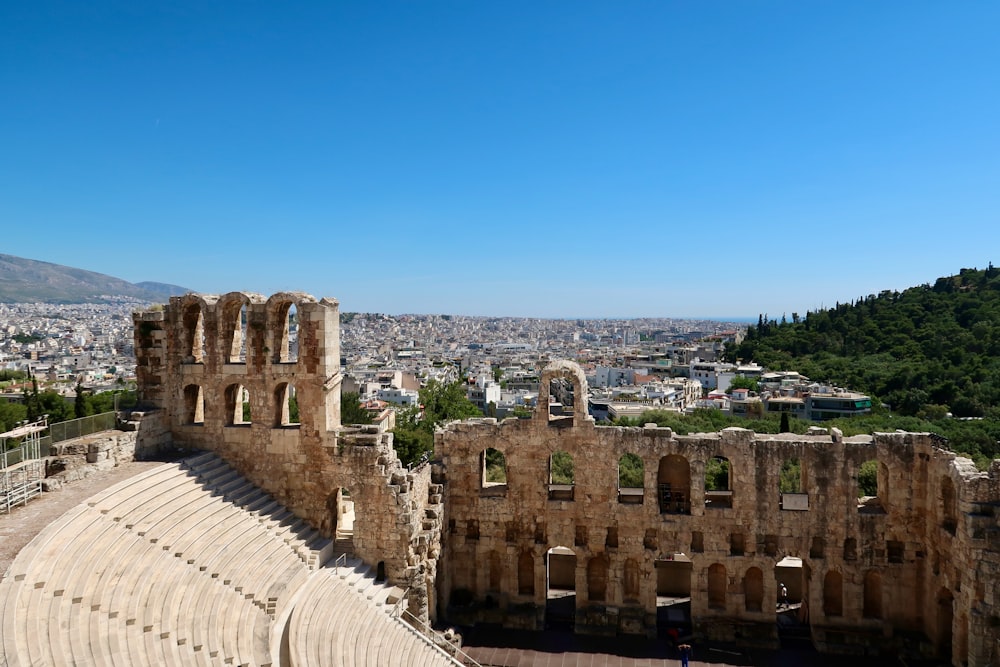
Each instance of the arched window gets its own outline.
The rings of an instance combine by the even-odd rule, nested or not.
[[[710,609],[715,609],[724,610],[726,607],[726,601],[727,579],[726,569],[724,565],[716,563],[711,565],[708,569],[707,579],[708,589],[708,605]]]
[[[781,510],[796,510],[803,511],[809,509],[805,468],[798,457],[791,457],[784,460],[779,475],[779,492]]]
[[[184,336],[183,363],[203,363],[205,346],[204,321],[201,305],[197,303],[191,303],[183,311]]]
[[[690,466],[687,459],[678,455],[669,455],[660,459],[657,476],[657,485],[658,501],[661,514],[669,513],[684,514],[690,514],[690,492],[691,488],[690,473]]]
[[[706,508],[733,508],[733,494],[731,484],[731,465],[727,458],[720,456],[716,456],[707,461],[705,469],[705,502]]]
[[[644,473],[644,465],[642,459],[634,453],[626,453],[619,458],[618,465],[619,478],[618,483],[618,494],[619,502],[634,504],[639,504],[643,503]]]
[[[746,571],[743,581],[743,588],[745,603],[745,610],[751,612],[761,612],[763,608],[763,571],[756,567],[752,567]]]
[[[846,561],[853,561],[857,559],[857,538],[849,537],[844,539],[843,550],[843,559]]]
[[[549,500],[574,500],[575,475],[574,462],[571,455],[563,451],[557,451],[551,455],[549,463]]]
[[[829,570],[824,578],[823,593],[823,607],[824,613],[828,616],[841,616],[843,612],[842,590],[843,586],[843,581],[842,576],[837,570]]]
[[[528,551],[522,551],[518,559],[518,593],[521,595],[529,595],[533,596],[535,592],[535,583],[534,560],[533,555]]]
[[[230,384],[225,391],[225,422],[227,426],[242,425],[247,425],[251,423],[251,415],[249,393],[246,388],[239,384]]]
[[[288,295],[280,295],[277,299],[272,296],[273,302],[268,311],[271,348],[269,352],[272,363],[280,364],[285,363],[293,363],[297,360],[298,340],[298,315],[296,305]]]
[[[276,388],[274,394],[274,402],[275,408],[274,427],[299,426],[299,410],[297,394],[294,385],[287,383],[280,383]]]
[[[606,600],[608,573],[608,562],[607,557],[602,555],[591,558],[587,565],[588,600],[600,602]]]
[[[956,532],[957,526],[956,492],[954,484],[949,476],[943,476],[941,483],[941,505],[942,527],[953,536]]]
[[[875,460],[870,460],[862,463],[859,467],[857,473],[858,512],[864,514],[884,514],[888,506],[887,469],[885,465]]]
[[[192,384],[184,387],[185,423],[203,425],[204,423],[204,399],[202,389],[200,385]]]
[[[507,471],[505,458],[502,452],[493,448],[487,448],[481,454],[480,459],[481,489],[495,492],[506,492],[507,488]]]
[[[863,615],[865,618],[882,619],[882,589],[881,576],[878,571],[871,570],[866,573],[864,580],[863,607]]]
[[[247,299],[234,293],[223,298],[220,310],[220,335],[225,355],[225,363],[236,364],[246,362],[247,327],[248,323]]]

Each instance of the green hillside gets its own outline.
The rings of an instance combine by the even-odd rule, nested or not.
[[[889,405],[897,414],[937,419],[949,412],[958,417],[1000,416],[1000,270],[990,265],[986,270],[964,269],[958,274],[900,292],[886,291],[827,309],[777,321],[762,315],[741,344],[727,349],[727,359],[753,360],[772,369],[794,369],[814,379],[863,391]]]

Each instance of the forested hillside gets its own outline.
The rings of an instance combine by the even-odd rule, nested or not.
[[[886,291],[827,309],[778,321],[761,315],[757,325],[750,327],[743,342],[726,350],[727,359],[755,360],[773,370],[794,369],[814,379],[862,391],[885,403],[896,413],[938,420],[949,412],[958,417],[1000,416],[1000,270],[990,265],[986,270],[966,269],[955,275],[900,292]]]

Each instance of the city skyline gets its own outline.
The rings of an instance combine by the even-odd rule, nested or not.
[[[991,4],[795,3],[714,6],[673,3],[462,4],[445,2],[273,6],[253,2],[236,11],[194,3],[82,6],[66,1],[0,7],[0,84],[10,102],[0,116],[0,222],[5,230],[1,252],[96,271],[129,280],[178,284],[202,292],[299,290],[339,299],[343,311],[563,318],[663,317],[741,320],[799,314],[884,290],[900,290],[996,260],[981,249],[997,247],[1000,162],[997,7]]]

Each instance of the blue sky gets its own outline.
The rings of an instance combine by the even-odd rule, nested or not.
[[[584,2],[52,2],[0,3],[0,252],[99,271],[134,281],[156,280],[207,292],[300,290],[340,299],[343,310],[537,316],[748,316],[807,311],[885,289],[902,289],[1000,258],[1000,3],[971,2]]]

